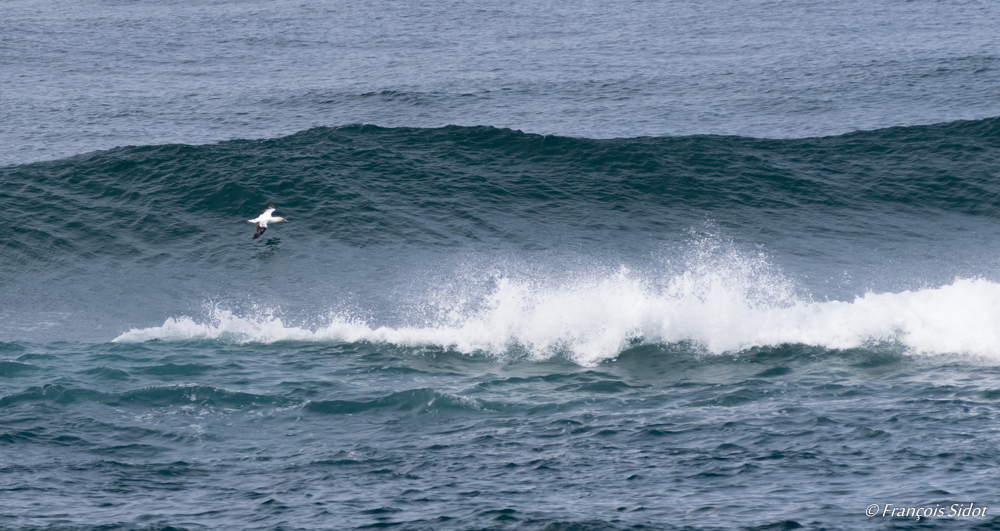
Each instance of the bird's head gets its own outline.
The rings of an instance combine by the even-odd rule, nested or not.
[[[282,222],[287,221],[285,218],[281,217],[275,217],[270,221],[275,222]]]

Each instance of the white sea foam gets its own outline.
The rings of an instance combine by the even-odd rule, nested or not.
[[[515,348],[541,359],[561,354],[583,365],[593,365],[619,354],[637,339],[649,343],[695,342],[711,353],[738,352],[752,347],[803,344],[843,350],[883,342],[902,343],[910,352],[930,354],[961,353],[1000,358],[1000,284],[978,279],[958,279],[946,286],[894,293],[867,293],[850,301],[814,301],[795,295],[791,284],[760,260],[739,259],[698,266],[658,284],[624,269],[601,278],[577,279],[552,286],[541,282],[501,278],[477,308],[442,318],[438,324],[394,327],[374,326],[348,316],[332,316],[322,325],[310,327],[290,325],[267,310],[241,316],[215,306],[202,321],[187,317],[170,318],[161,326],[130,330],[113,340],[119,342],[138,342],[150,340],[221,339],[233,341],[268,343],[278,341],[382,342],[403,346],[437,346],[470,353],[478,351],[501,355]]]

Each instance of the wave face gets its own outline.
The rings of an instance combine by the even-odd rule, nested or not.
[[[1000,118],[797,140],[705,136],[596,140],[541,136],[494,128],[389,129],[363,125],[312,129],[274,140],[120,148],[51,162],[0,168],[0,202],[7,207],[0,278],[0,486],[4,499],[0,525],[33,529],[399,528],[404,529],[839,529],[902,523],[865,517],[869,503],[994,506],[996,446],[990,437],[1000,395],[1000,181]],[[270,201],[287,220],[253,241],[249,219]],[[937,529],[998,523],[981,514],[964,520],[930,519],[920,524]],[[38,512],[39,503],[81,508],[65,515]]]
[[[693,219],[710,218],[722,226],[738,223],[751,230],[819,234],[831,237],[880,236],[912,217],[928,218],[950,214],[993,219],[1000,215],[997,182],[1000,118],[979,121],[883,130],[801,140],[765,140],[712,136],[595,140],[542,136],[492,128],[386,129],[373,126],[318,128],[275,140],[226,142],[207,146],[175,145],[119,148],[52,162],[2,168],[3,194],[11,217],[33,221],[13,225],[4,249],[11,257],[4,266],[31,267],[41,262],[103,258],[154,260],[163,255],[190,263],[246,231],[236,222],[258,212],[271,200],[295,222],[294,234],[311,242],[338,243],[357,248],[388,246],[448,247],[483,242],[551,249],[557,242],[578,243],[637,234],[659,240],[690,227]],[[798,228],[781,230],[781,223],[798,219]]]
[[[612,356],[636,340],[659,342],[695,341],[714,353],[791,342],[839,348],[870,342],[896,341],[921,351],[992,353],[989,338],[978,341],[940,315],[921,309],[925,298],[964,309],[993,303],[1000,203],[1000,118],[797,140],[767,140],[712,136],[595,140],[542,136],[491,128],[389,129],[362,125],[312,129],[285,138],[191,146],[126,147],[52,162],[0,168],[0,193],[10,218],[0,267],[15,295],[3,318],[9,337],[29,340],[231,336],[243,340],[311,339],[421,343],[496,353],[520,348],[539,356],[563,351],[587,364]],[[290,222],[274,225],[260,241],[250,241],[252,226],[243,222],[271,201]]]

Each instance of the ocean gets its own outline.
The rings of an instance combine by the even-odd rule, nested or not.
[[[569,3],[224,1],[164,2],[7,0],[0,5],[0,337],[0,530],[323,529],[603,531],[607,530],[1000,529],[1000,36],[1000,6],[988,2],[931,0],[825,3],[806,1]],[[252,219],[271,202],[285,219],[254,241]]]

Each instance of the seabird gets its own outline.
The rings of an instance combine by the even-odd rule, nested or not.
[[[252,239],[257,239],[265,232],[269,222],[277,222],[286,221],[284,218],[271,215],[275,211],[275,207],[273,204],[269,204],[268,208],[263,211],[260,216],[254,219],[247,220],[247,222],[254,223],[256,224],[256,231]]]

